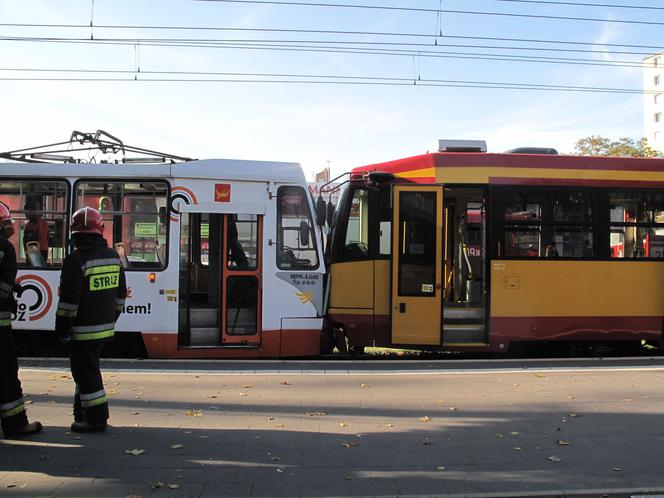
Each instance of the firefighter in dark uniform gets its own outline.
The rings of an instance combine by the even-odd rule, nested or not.
[[[102,234],[104,226],[101,214],[95,209],[87,207],[79,210],[72,217],[71,230],[75,250],[64,259],[60,282],[60,298],[56,313],[56,332],[61,342],[69,345],[71,373],[76,384],[74,403],[74,423],[70,426],[73,432],[100,432],[106,429],[109,411],[100,368],[99,358],[104,344],[113,339],[115,323],[122,311],[127,293],[125,276],[118,253],[108,246]]]
[[[17,270],[17,261],[16,252],[12,243],[8,240],[14,233],[13,221],[10,213],[6,206],[0,203],[0,416],[3,433],[6,438],[17,436],[38,434],[42,428],[41,422],[28,422],[20,381],[18,375],[17,351],[11,325],[15,303],[13,292]]]

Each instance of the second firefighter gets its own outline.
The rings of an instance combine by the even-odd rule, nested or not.
[[[109,247],[103,236],[104,225],[101,214],[95,209],[87,207],[79,210],[72,217],[71,230],[75,250],[64,259],[60,282],[60,297],[56,314],[56,332],[61,342],[69,345],[71,373],[76,384],[74,403],[74,422],[70,428],[76,432],[99,432],[105,430],[109,416],[108,403],[103,384],[99,359],[104,344],[113,339],[115,323],[122,311],[127,293],[125,275],[118,252]]]

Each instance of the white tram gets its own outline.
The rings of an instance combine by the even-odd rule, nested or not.
[[[0,201],[12,209],[17,231],[12,238],[19,260],[20,306],[12,324],[18,336],[53,331],[61,265],[69,247],[69,222],[72,212],[87,205],[100,210],[105,220],[105,239],[118,249],[126,268],[129,296],[116,328],[119,339],[139,335],[149,358],[229,358],[313,356],[319,354],[323,313],[324,265],[322,248],[313,219],[313,205],[300,165],[287,163],[213,159],[170,164],[106,164],[0,163]],[[48,230],[47,245],[26,235],[26,224],[37,221]]]

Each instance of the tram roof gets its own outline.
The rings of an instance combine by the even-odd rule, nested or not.
[[[305,178],[299,163],[242,160],[224,159],[207,159],[182,163],[168,164],[89,164],[67,163],[0,163],[0,176],[22,177],[29,176],[36,176],[48,178],[59,177],[107,178],[178,178],[245,181],[273,181],[281,183],[304,183]]]
[[[510,179],[522,178],[556,180],[609,180],[624,183],[643,181],[643,183],[664,182],[664,158],[629,158],[534,154],[453,152],[426,154],[358,167],[351,170],[354,175],[377,171],[392,173],[398,180],[420,183],[508,183]]]

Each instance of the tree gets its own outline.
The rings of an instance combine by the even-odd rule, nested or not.
[[[638,140],[635,140],[628,137],[622,137],[617,140],[612,140],[608,138],[594,135],[578,140],[575,145],[575,155],[588,156],[630,157],[644,157],[648,158],[657,157],[664,157],[663,154],[649,146],[647,139],[645,137]]]

